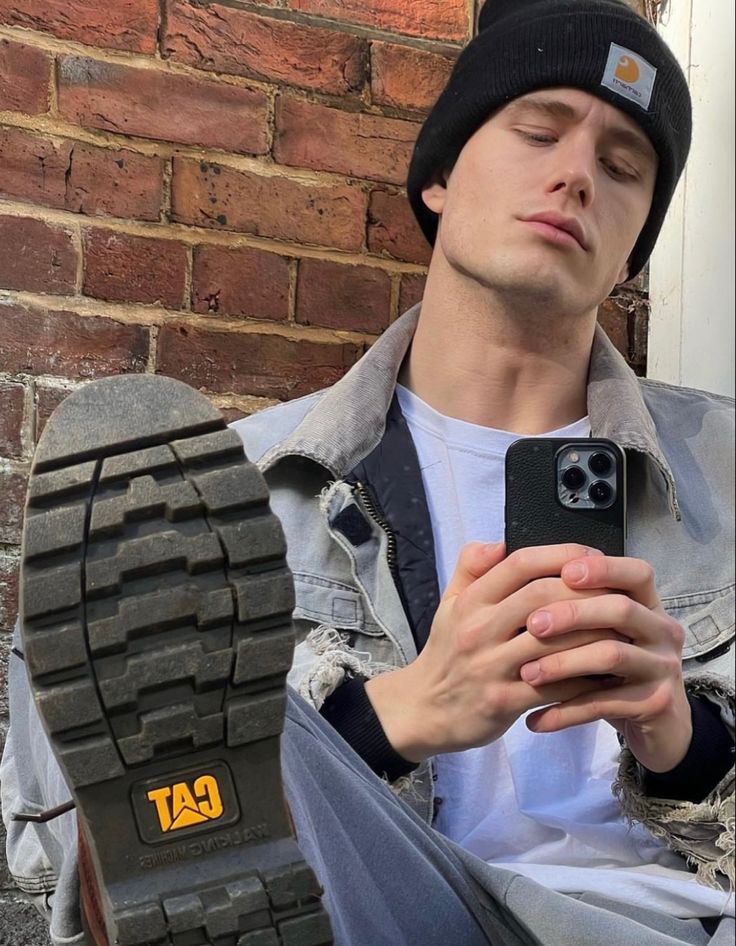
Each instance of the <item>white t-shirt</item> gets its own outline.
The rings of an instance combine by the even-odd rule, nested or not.
[[[436,757],[436,795],[442,799],[435,825],[439,831],[488,862],[522,873],[549,887],[564,893],[594,892],[681,918],[734,914],[733,895],[699,884],[681,857],[656,840],[645,828],[625,823],[611,789],[617,773],[620,748],[615,730],[603,721],[552,734],[534,734],[526,728],[523,716],[499,739],[485,747]],[[470,541],[500,541],[504,533],[504,461],[506,450],[520,435],[484,427],[443,416],[399,384],[396,392],[416,447],[432,525],[440,591],[444,590],[454,570],[461,546]],[[588,437],[591,428],[587,417],[571,425],[543,436]]]

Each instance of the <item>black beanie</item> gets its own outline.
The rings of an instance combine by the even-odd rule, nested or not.
[[[535,90],[556,86],[579,88],[604,100],[629,115],[647,135],[660,159],[651,210],[630,257],[630,279],[644,267],[654,246],[689,151],[691,136],[691,101],[685,78],[674,56],[654,28],[621,0],[487,0],[480,14],[478,35],[464,48],[443,91],[420,131],[410,165],[407,189],[412,208],[428,241],[434,246],[439,217],[424,205],[422,191],[438,173],[452,165],[467,141],[500,106]]]

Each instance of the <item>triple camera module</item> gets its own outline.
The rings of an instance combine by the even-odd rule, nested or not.
[[[593,445],[589,448],[577,445],[574,447],[564,448],[559,452],[557,460],[557,485],[559,498],[563,505],[572,508],[588,508],[605,509],[614,504],[616,497],[616,460],[615,455],[599,445]]]

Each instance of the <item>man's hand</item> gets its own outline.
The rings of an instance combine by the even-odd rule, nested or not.
[[[530,715],[526,724],[535,732],[552,732],[603,718],[621,732],[636,759],[651,772],[669,772],[685,757],[692,737],[691,709],[686,696],[681,665],[684,632],[681,626],[665,613],[657,593],[653,571],[647,563],[638,559],[597,556],[569,562],[562,567],[561,576],[566,588],[589,592],[613,589],[596,597],[561,598],[530,615],[527,625],[531,635],[542,641],[565,641],[588,629],[609,628],[619,636],[570,647],[525,664],[519,676],[534,687],[544,688],[592,675],[604,675],[605,688],[579,695]]]
[[[556,703],[580,706],[588,694],[600,691],[601,682],[588,679],[581,673],[539,684],[526,682],[521,675],[522,666],[555,658],[559,651],[570,652],[598,642],[624,643],[617,633],[600,622],[548,638],[521,632],[530,614],[551,602],[583,604],[608,593],[601,585],[577,590],[559,577],[568,562],[602,560],[601,554],[579,545],[559,545],[519,550],[504,559],[504,546],[473,543],[463,547],[455,573],[443,596],[424,649],[412,665],[368,680],[365,688],[392,746],[407,760],[418,761],[440,752],[450,752],[486,744],[498,738],[527,710]]]

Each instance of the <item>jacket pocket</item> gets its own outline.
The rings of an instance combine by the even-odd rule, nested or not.
[[[725,656],[734,643],[734,613],[735,599],[734,586],[730,585],[721,589],[701,593],[665,598],[663,604],[665,610],[682,624],[686,632],[686,639],[683,651],[683,658],[689,670],[715,669],[708,665],[714,662],[721,663],[720,658]]]
[[[373,637],[383,636],[383,630],[370,618],[364,606],[361,593],[356,589],[344,583],[303,572],[294,572],[296,603],[293,619],[326,624],[341,630],[356,632]]]

